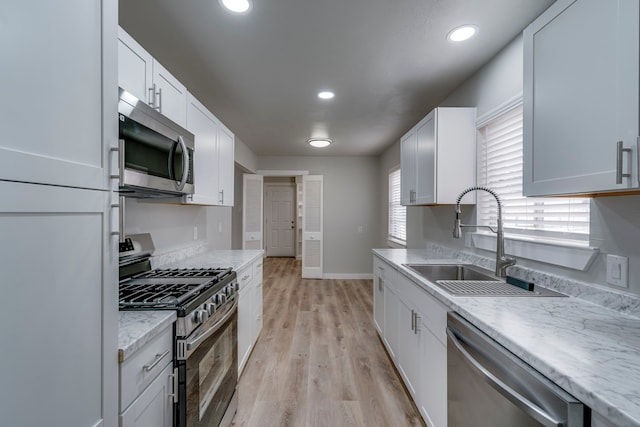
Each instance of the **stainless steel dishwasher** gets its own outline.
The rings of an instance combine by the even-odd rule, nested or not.
[[[531,427],[535,426],[578,427],[586,427],[588,409],[580,402],[529,366],[459,315],[449,311],[447,319],[447,345],[448,427]]]

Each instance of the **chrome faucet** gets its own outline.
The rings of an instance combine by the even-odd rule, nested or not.
[[[456,215],[453,233],[453,238],[461,238],[461,227],[470,227],[487,228],[497,234],[496,256],[495,275],[499,277],[506,277],[506,268],[515,264],[516,260],[513,258],[505,256],[504,251],[504,236],[502,220],[502,203],[497,193],[489,188],[480,186],[475,186],[464,190],[457,198],[455,210]],[[486,191],[496,199],[498,211],[497,226],[497,230],[490,226],[486,225],[469,225],[461,224],[459,216],[461,213],[461,209],[460,205],[462,197],[469,192],[478,190]]]

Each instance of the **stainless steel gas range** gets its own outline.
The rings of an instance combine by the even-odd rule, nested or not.
[[[237,408],[237,323],[238,285],[235,272],[230,269],[153,269],[147,256],[121,263],[120,272],[119,300],[120,310],[175,310],[177,315],[175,330],[174,367],[177,371],[177,388],[174,398],[174,425],[178,427],[214,427],[230,425]]]

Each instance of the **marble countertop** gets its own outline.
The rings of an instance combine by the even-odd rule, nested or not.
[[[119,364],[123,362],[175,321],[177,317],[175,311],[148,311],[119,311],[118,338],[118,358]]]
[[[604,416],[617,426],[631,426],[640,427],[640,318],[626,314],[574,297],[563,298],[551,297],[460,297],[452,296],[402,265],[408,263],[456,263],[460,260],[427,258],[424,251],[396,249],[373,249],[374,254],[394,265],[399,273],[411,279],[452,310],[456,311],[499,343],[595,411]]]
[[[120,364],[124,361],[176,320],[176,313],[172,311],[143,311],[119,311],[118,358]],[[239,270],[249,265],[257,259],[263,256],[264,250],[213,250],[191,256],[181,257],[173,257],[169,263],[153,266],[163,268],[208,268],[231,267],[235,270]]]

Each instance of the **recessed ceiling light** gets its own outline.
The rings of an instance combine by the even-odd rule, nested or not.
[[[312,138],[307,141],[310,145],[314,147],[321,148],[329,146],[332,142],[332,140],[328,138]]]
[[[466,40],[474,36],[477,32],[477,27],[473,25],[465,25],[456,28],[450,31],[447,36],[447,39],[454,42],[458,42]]]
[[[219,0],[222,5],[227,9],[232,12],[242,14],[240,13],[245,13],[250,10],[252,5],[250,0]]]
[[[328,91],[323,91],[318,93],[318,97],[321,99],[325,99],[326,100],[334,98],[335,96],[334,92]]]

